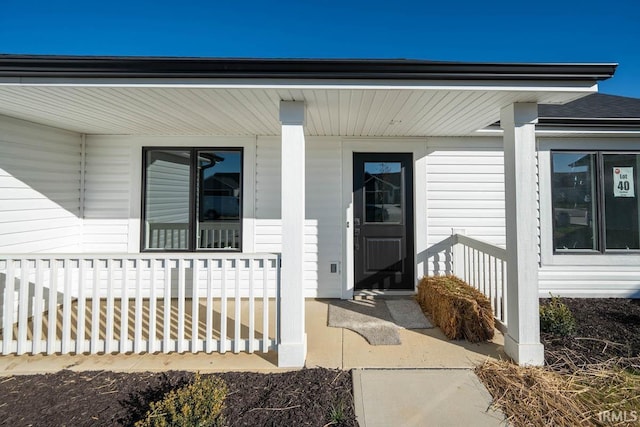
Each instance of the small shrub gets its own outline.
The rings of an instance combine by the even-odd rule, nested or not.
[[[541,331],[561,336],[567,336],[575,333],[576,325],[575,319],[572,313],[566,304],[565,304],[557,297],[552,296],[550,301],[546,304],[540,306],[539,310],[540,314],[540,325]]]
[[[340,426],[346,419],[346,410],[344,401],[340,399],[336,404],[332,404],[330,409],[329,418],[330,422],[325,426],[333,425]]]
[[[495,322],[490,301],[486,296],[460,279],[454,276],[432,276],[422,278],[418,287],[417,299],[424,312],[428,314],[431,319],[443,332],[449,339],[460,339],[464,338],[470,342],[479,342],[493,339]]]
[[[224,407],[224,402],[228,390],[226,385],[222,379],[214,376],[202,378],[198,373],[193,382],[187,386],[170,391],[163,399],[150,404],[150,409],[144,418],[136,423],[135,427],[196,426],[202,427],[219,425],[222,421],[220,415]]]

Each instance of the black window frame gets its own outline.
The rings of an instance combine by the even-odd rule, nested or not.
[[[170,252],[191,253],[210,252],[241,253],[243,249],[243,232],[244,176],[244,147],[232,147],[204,146],[200,147],[186,146],[144,146],[142,150],[142,175],[141,198],[140,239],[140,252],[166,253]],[[190,153],[189,194],[189,208],[188,241],[187,249],[180,249],[146,248],[146,208],[147,172],[146,167],[147,153],[155,150],[174,151],[185,151]],[[238,152],[240,156],[240,184],[239,229],[238,248],[197,248],[197,234],[198,212],[196,200],[199,198],[197,180],[198,180],[197,153],[202,151],[225,151]]]
[[[551,198],[552,234],[551,239],[554,255],[636,255],[640,253],[640,249],[606,249],[606,226],[605,203],[605,182],[604,159],[604,155],[640,155],[640,151],[628,150],[608,150],[586,149],[582,150],[578,149],[571,150],[567,149],[559,149],[555,150],[550,150],[551,155],[550,158],[551,165],[550,170],[550,176]],[[554,169],[553,154],[574,153],[594,154],[596,158],[595,164],[595,172],[593,185],[595,185],[595,211],[594,220],[596,221],[597,241],[596,249],[560,249],[556,248],[555,237],[554,205],[553,203],[555,190],[553,185]],[[640,193],[640,188],[636,188],[636,193]]]

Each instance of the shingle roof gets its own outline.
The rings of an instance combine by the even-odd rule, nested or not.
[[[608,118],[612,119],[629,118],[640,118],[640,99],[620,96],[595,93],[563,105],[539,105],[538,110],[540,118],[566,118],[589,119],[599,119]]]

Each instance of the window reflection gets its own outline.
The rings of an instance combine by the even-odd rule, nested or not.
[[[364,167],[365,208],[365,222],[401,223],[403,215],[402,198],[402,171],[400,162],[365,162]]]
[[[596,205],[595,188],[595,163],[596,155],[592,153],[552,153],[553,168],[552,187],[554,231],[554,249],[559,250],[575,250],[580,249],[597,250],[597,230],[595,222],[595,209]]]
[[[605,217],[606,249],[640,249],[639,229],[638,225],[639,219],[639,201],[637,192],[638,178],[640,163],[640,156],[636,154],[603,154],[604,189],[604,209]]]
[[[199,211],[198,225],[198,248],[239,248],[239,237],[241,212],[241,153],[236,151],[198,151],[198,176]]]
[[[155,150],[146,152],[145,225],[145,249],[187,249],[189,240],[189,228],[190,168],[191,156],[189,151],[177,150]]]
[[[150,148],[144,150],[145,156],[144,217],[144,250],[187,250],[206,249],[239,250],[241,246],[242,167],[242,153],[240,149],[218,150],[191,148]]]

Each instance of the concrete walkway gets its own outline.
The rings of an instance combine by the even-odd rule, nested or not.
[[[356,414],[360,427],[421,426],[497,426],[506,425],[505,418],[501,412],[490,409],[491,396],[471,369],[353,369],[354,398]]]

